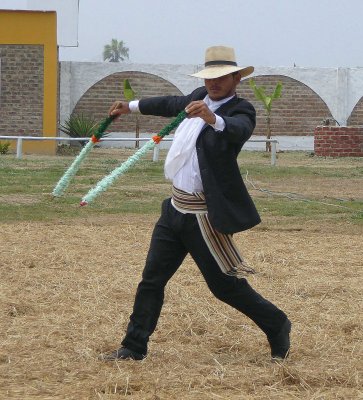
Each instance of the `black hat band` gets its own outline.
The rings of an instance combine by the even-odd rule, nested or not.
[[[222,60],[214,60],[216,61],[211,61],[205,62],[205,67],[217,65],[226,65],[237,66],[237,63],[232,61]]]

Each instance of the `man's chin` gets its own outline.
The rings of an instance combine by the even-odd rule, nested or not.
[[[222,99],[226,97],[221,94],[215,93],[209,93],[209,98],[214,101],[222,100]]]

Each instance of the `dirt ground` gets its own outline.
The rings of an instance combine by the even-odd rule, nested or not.
[[[105,217],[93,217],[80,220],[60,220],[53,223],[32,222],[1,224],[0,259],[0,399],[7,399],[199,399],[362,399],[362,229],[357,225],[345,223],[324,226],[319,222],[298,226],[283,224],[271,217],[262,225],[234,236],[242,253],[257,273],[248,277],[251,285],[288,314],[293,323],[291,356],[282,364],[271,363],[266,338],[247,318],[215,299],[209,292],[199,272],[191,259],[187,259],[167,287],[165,303],[158,327],[151,339],[148,357],[141,362],[121,362],[105,363],[98,360],[98,354],[117,348],[125,330],[132,307],[135,290],[141,274],[151,232],[156,216],[120,215]]]

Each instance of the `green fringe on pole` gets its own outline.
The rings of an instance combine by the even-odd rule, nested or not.
[[[177,115],[177,116],[170,124],[165,127],[156,135],[135,153],[131,156],[123,163],[100,181],[98,182],[96,186],[89,191],[86,196],[83,197],[80,203],[81,206],[85,206],[95,199],[99,194],[105,191],[113,184],[115,180],[129,170],[135,163],[158,143],[163,137],[167,135],[183,121],[187,115],[185,111],[183,111]]]
[[[117,116],[110,116],[101,121],[96,131],[93,135],[94,138],[95,136],[95,139],[100,140],[104,135],[104,133],[108,127],[113,121],[116,117]]]
[[[104,133],[108,127],[116,117],[114,116],[110,116],[101,121],[96,131],[92,136],[92,137],[76,158],[71,165],[64,174],[57,184],[53,190],[52,195],[55,197],[60,197],[65,191],[69,185],[72,179],[78,171],[82,162],[91,151],[97,142],[103,137]]]

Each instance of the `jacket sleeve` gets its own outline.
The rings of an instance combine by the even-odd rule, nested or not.
[[[230,142],[244,144],[251,136],[255,127],[256,123],[256,112],[252,104],[246,101],[247,100],[242,100],[240,104],[235,107],[228,115],[220,115],[224,120],[226,125],[224,130],[220,134],[225,135],[225,139]]]
[[[147,115],[151,115],[167,117],[172,117],[178,115],[191,101],[199,99],[204,98],[207,92],[206,92],[205,88],[198,88],[190,94],[186,96],[164,96],[141,99],[139,102],[139,109],[142,114]]]

